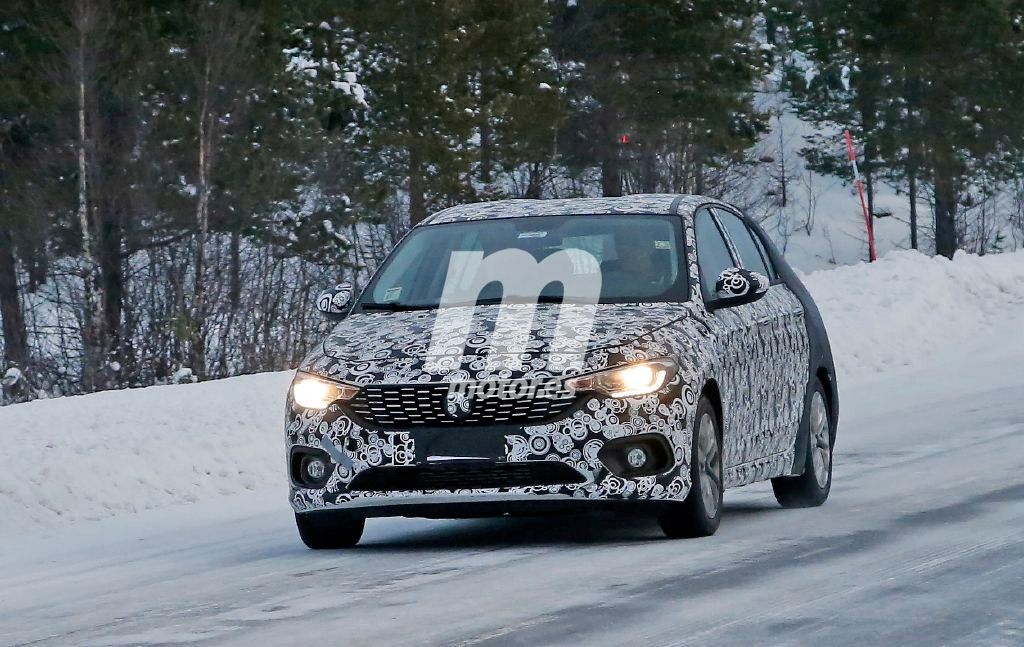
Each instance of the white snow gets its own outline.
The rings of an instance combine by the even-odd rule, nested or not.
[[[910,251],[897,251],[887,255],[874,264],[863,263],[807,274],[802,278],[814,296],[827,326],[841,384],[844,378],[871,379],[874,374],[903,367],[936,364],[981,349],[989,349],[1001,343],[1021,345],[1021,337],[1011,332],[1024,324],[1024,251],[980,257],[959,252],[953,261],[940,257],[931,257]]]
[[[23,379],[23,374],[21,370],[12,366],[6,370],[0,383],[7,388],[13,387],[16,384]]]
[[[187,367],[181,367],[172,374],[171,382],[176,384],[193,383],[197,381],[197,380],[191,368]]]
[[[103,518],[184,503],[208,501],[253,490],[277,492],[286,506],[285,459],[282,438],[285,393],[292,373],[282,372],[239,377],[197,384],[183,384],[52,399],[0,408],[0,534]],[[920,372],[934,368],[936,379],[949,372],[949,365],[968,357],[1000,353],[1006,346],[1021,348],[1020,326],[1024,321],[1024,252],[981,257],[961,254],[953,261],[900,251],[889,255],[874,265],[863,264],[807,274],[805,279],[826,320],[839,370],[840,386],[868,382],[881,373],[910,369]]]
[[[284,418],[284,394],[290,380],[290,372],[247,376],[198,384],[162,386],[36,401],[0,408],[0,519],[0,533],[36,526],[49,526],[110,516],[245,491],[269,482],[286,464],[280,435]]]
[[[0,642],[21,645],[301,644],[337,634],[349,644],[421,645],[478,643],[709,645],[811,644],[850,647],[871,643],[914,645],[1021,645],[1022,617],[1024,440],[1024,380],[1021,344],[1002,349],[998,359],[964,356],[954,370],[883,375],[865,385],[843,388],[844,412],[831,497],[821,509],[783,510],[765,483],[728,492],[721,528],[713,539],[665,541],[653,519],[605,516],[454,520],[372,519],[355,551],[308,552],[297,537],[279,479],[260,490],[55,530],[43,530],[0,536]]]

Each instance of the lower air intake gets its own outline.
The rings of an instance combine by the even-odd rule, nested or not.
[[[492,463],[480,461],[455,461],[437,465],[377,467],[368,469],[356,475],[350,487],[354,491],[375,491],[379,492],[476,489],[561,485],[582,483],[587,480],[581,473],[564,463],[553,461],[542,461],[507,463]]]

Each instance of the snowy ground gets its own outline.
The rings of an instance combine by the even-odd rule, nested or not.
[[[610,517],[465,521],[371,520],[359,549],[322,555],[305,550],[295,535],[285,496],[280,430],[287,373],[47,401],[0,409],[0,586],[0,644],[309,643],[415,643],[618,644],[867,642],[1022,644],[1024,636],[1024,373],[1024,253],[947,262],[904,253],[875,264],[807,275],[832,335],[839,365],[843,404],[832,497],[823,509],[782,511],[763,484],[727,493],[723,526],[713,539],[663,541],[654,522]]]

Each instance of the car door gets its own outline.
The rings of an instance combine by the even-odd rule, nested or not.
[[[723,441],[722,446],[726,487],[738,484],[738,467],[756,458],[756,448],[762,444],[757,435],[764,431],[763,408],[753,375],[764,368],[753,331],[756,326],[757,312],[753,303],[707,312],[706,321],[717,341],[720,368],[717,380],[722,400],[723,418]],[[695,240],[702,297],[706,304],[716,296],[715,284],[722,271],[731,267],[739,267],[739,261],[711,208],[703,207],[694,214]]]
[[[716,218],[742,267],[763,274],[771,279],[771,286],[764,298],[749,305],[745,315],[752,318],[747,348],[752,355],[750,366],[755,370],[749,392],[753,402],[758,403],[758,412],[750,421],[757,425],[745,457],[747,462],[768,458],[788,451],[793,445],[802,412],[807,379],[806,331],[801,303],[784,282],[779,280],[758,234],[737,214],[725,209],[715,209]]]

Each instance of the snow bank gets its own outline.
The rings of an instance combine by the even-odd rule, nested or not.
[[[285,372],[244,376],[206,383],[162,386],[36,401],[0,408],[0,533],[32,526],[53,526],[68,522],[94,519],[255,489],[280,480],[286,462],[281,437],[285,411],[284,396],[292,374]],[[280,491],[282,503],[288,499],[283,487]]]
[[[285,395],[290,372],[239,377],[206,383],[165,386],[33,402],[0,409],[0,532],[81,521],[249,491],[255,496],[277,495],[286,509],[285,461],[281,438]],[[997,351],[1003,343],[1021,344],[1018,322],[1024,322],[1024,252],[984,257],[960,255],[953,261],[904,252],[891,254],[872,266],[865,264],[812,273],[804,277],[826,320],[842,380],[870,379],[874,373],[925,364],[937,366],[978,350]]]
[[[841,386],[844,379],[869,380],[872,374],[906,366],[941,365],[969,353],[993,350],[1006,343],[1021,344],[1020,325],[1024,323],[1024,251],[982,257],[961,253],[952,261],[942,257],[929,257],[912,251],[892,252],[874,264],[862,263],[809,274],[802,277],[820,309],[829,333]]]

